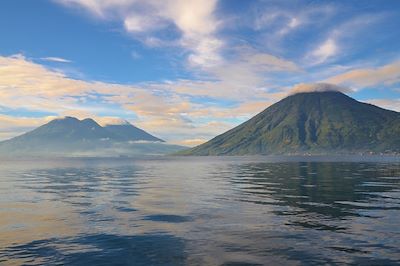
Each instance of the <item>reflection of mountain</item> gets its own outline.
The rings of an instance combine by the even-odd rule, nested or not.
[[[92,119],[79,120],[72,117],[68,117],[61,119],[56,119],[29,132],[6,141],[0,142],[0,155],[77,155],[100,156],[134,155],[157,154],[162,154],[174,152],[182,149],[183,147],[175,145],[164,144],[162,140],[153,136],[146,132],[126,122],[124,124],[101,126]]]
[[[339,92],[329,91],[325,92],[301,93],[290,96],[274,104],[244,123],[220,135],[205,143],[180,153],[186,155],[237,155],[305,153],[330,153],[334,152],[341,153],[368,152],[400,152],[400,113],[383,109],[373,105],[359,102]]]
[[[400,163],[392,163],[312,163],[282,162],[280,157],[273,163],[265,163],[266,157],[181,158],[168,157],[148,160],[113,159],[11,160],[0,163],[2,216],[6,217],[0,239],[0,260],[13,264],[44,264],[93,265],[110,263],[124,265],[132,261],[140,265],[264,265],[266,260],[271,265],[342,265],[351,262],[355,265],[396,265],[400,249],[397,241],[400,192]],[[250,254],[252,260],[243,260]]]
[[[320,217],[326,217],[327,221],[339,220],[349,216],[361,216],[360,210],[377,209],[400,209],[399,206],[384,204],[385,200],[379,196],[384,192],[389,192],[398,186],[395,179],[388,178],[381,181],[380,177],[400,176],[400,168],[396,164],[388,166],[381,170],[378,164],[370,163],[315,163],[261,163],[245,165],[238,165],[231,180],[234,186],[240,187],[240,192],[246,195],[246,200],[257,204],[275,205],[275,214],[289,216],[292,224],[307,227],[311,227],[322,230],[337,230],[342,228],[330,223],[323,224],[314,222],[324,220]]]
[[[18,259],[19,262],[23,262],[32,263],[32,256],[43,265],[128,265],[143,265],[186,265],[187,254],[185,252],[185,243],[183,239],[172,235],[162,234],[152,234],[118,235],[99,233],[91,235],[79,235],[75,237],[63,238],[58,238],[35,240],[29,243],[7,247],[6,251],[8,256],[0,256],[0,259]],[[63,252],[58,246],[64,246],[69,247],[68,252]],[[0,253],[5,251],[0,248]],[[94,247],[90,249],[86,247]]]

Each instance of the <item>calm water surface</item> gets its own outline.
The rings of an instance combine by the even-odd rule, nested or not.
[[[352,264],[365,265],[400,265],[400,159],[357,162],[357,158],[347,162],[340,162],[342,158],[293,158],[252,157],[240,158],[172,158],[147,159],[76,159],[44,161],[4,160],[0,161],[0,265],[290,265]]]

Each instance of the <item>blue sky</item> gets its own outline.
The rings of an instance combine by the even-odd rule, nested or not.
[[[58,116],[73,115],[81,118],[92,117],[101,123],[122,118],[170,142],[191,145],[200,143],[244,121],[294,91],[319,90],[334,87],[359,100],[400,111],[400,56],[399,51],[400,1],[345,1],[167,0],[39,0],[35,1],[5,0],[0,2],[0,140],[12,137]]]

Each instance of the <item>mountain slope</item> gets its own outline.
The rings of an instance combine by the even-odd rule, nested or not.
[[[66,150],[64,151],[73,150],[79,148],[85,148],[85,144],[95,141],[99,141],[110,137],[110,133],[91,119],[78,120],[77,118],[71,117],[66,117],[61,119],[55,119],[44,125],[24,134],[0,143],[0,150],[12,149],[13,151],[22,151],[27,152],[31,150],[37,150],[35,151]]]
[[[161,140],[129,124],[102,127],[98,123],[91,119],[78,120],[72,117],[67,117],[60,119],[56,119],[31,131],[24,134],[8,140],[0,142],[0,155],[5,156],[15,155],[22,156],[28,156],[32,155],[47,156],[51,155],[66,156],[74,155],[97,156],[141,155],[150,154],[164,154],[178,151],[183,149],[184,147],[176,145],[163,144]],[[145,140],[152,143],[135,143],[136,140]]]
[[[186,155],[226,155],[312,153],[325,153],[336,152],[340,153],[372,151],[377,152],[391,151],[396,152],[400,151],[400,113],[383,109],[373,105],[359,102],[339,92],[333,91],[320,92],[299,93],[288,97],[274,104],[246,122],[226,132],[203,144],[180,153]]]
[[[30,132],[24,134],[15,138],[19,140],[29,140],[33,138],[38,139],[46,138],[46,141],[57,140],[63,138],[65,141],[70,140],[97,139],[103,138],[107,138],[109,134],[106,130],[90,118],[82,120],[72,117],[66,117],[62,119],[55,119],[46,124],[39,127]]]
[[[164,140],[157,138],[143,130],[134,126],[128,122],[123,123],[125,124],[119,124],[105,125],[104,128],[108,131],[114,134],[114,137],[121,141],[145,141],[160,142],[164,142]]]

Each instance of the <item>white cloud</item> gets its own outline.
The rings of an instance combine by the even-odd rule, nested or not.
[[[40,60],[47,61],[61,63],[69,63],[73,62],[71,61],[70,60],[59,57],[44,57],[39,59],[42,59]]]
[[[25,133],[27,131],[37,127],[55,118],[50,116],[40,118],[24,117],[15,117],[8,115],[0,114],[0,141],[6,139]]]
[[[253,19],[252,24],[253,28],[257,30],[271,29],[272,27],[278,33],[286,29],[293,30],[300,26],[311,26],[316,25],[314,20],[319,19],[320,23],[324,22],[330,18],[336,11],[336,8],[332,5],[328,4],[320,5],[307,5],[300,7],[294,4],[293,7],[283,7],[271,2],[266,2],[267,4],[261,7],[260,3],[256,3],[255,8],[255,14],[252,14]]]
[[[173,44],[178,45],[190,51],[189,59],[189,63],[199,66],[216,64],[221,60],[219,51],[225,43],[216,36],[219,22],[213,14],[216,8],[217,0],[167,0],[163,1],[153,0],[144,1],[130,0],[101,0],[97,1],[89,0],[58,0],[56,1],[67,6],[84,8],[97,17],[101,19],[110,20],[120,20],[123,24],[126,31],[136,38],[151,46],[158,46],[164,44]],[[160,29],[167,30],[171,30],[178,29],[181,36],[175,41],[161,39],[157,34]]]
[[[157,89],[174,91],[183,94],[220,98],[224,97],[236,100],[252,98],[268,98],[265,89],[268,85],[268,75],[275,72],[300,72],[300,68],[294,63],[284,58],[275,56],[243,45],[235,45],[228,47],[225,40],[219,36],[219,31],[223,21],[216,17],[217,0],[173,0],[159,1],[151,0],[147,1],[107,0],[100,1],[80,0],[56,0],[68,6],[84,8],[100,19],[120,20],[123,24],[126,31],[149,46],[153,47],[176,45],[183,47],[187,52],[187,65],[199,79],[195,81],[188,80],[174,81],[170,84],[157,84]],[[300,18],[292,17],[288,23],[289,27],[294,28],[301,24]],[[177,39],[163,39],[164,33],[170,31],[175,34],[175,30],[179,32]]]
[[[351,54],[353,49],[355,49],[361,43],[360,39],[367,41],[368,32],[367,31],[378,22],[385,18],[385,14],[380,13],[378,14],[362,14],[351,18],[335,26],[328,32],[321,31],[321,33],[326,35],[324,40],[320,43],[312,48],[310,52],[306,53],[306,61],[309,61],[311,66],[325,63],[330,60],[337,59],[348,54]]]
[[[164,139],[176,142],[187,139],[207,139],[232,127],[239,122],[226,123],[222,121],[241,121],[255,114],[284,95],[278,94],[273,94],[246,85],[247,81],[235,79],[239,84],[233,84],[226,80],[210,81],[173,81],[162,83],[153,83],[137,85],[125,85],[101,82],[77,80],[70,78],[64,73],[47,68],[28,59],[21,55],[16,55],[9,57],[0,57],[0,92],[1,104],[5,107],[12,109],[16,107],[23,109],[55,113],[59,116],[71,115],[80,118],[90,117],[101,120],[104,115],[115,117],[121,116],[134,118],[128,121]],[[281,59],[267,56],[260,61],[250,58],[243,58],[243,65],[252,64],[256,67],[264,64],[266,69],[279,70],[294,67],[291,63]],[[195,98],[204,96],[216,101],[230,99],[237,103],[229,108],[220,105],[199,102]],[[43,122],[43,118],[38,118],[24,124],[24,129],[34,121],[37,125]],[[240,67],[236,72],[230,72],[233,76],[245,73]],[[23,132],[15,129],[6,132]],[[220,78],[230,78],[221,74]]]
[[[228,64],[212,70],[216,79],[199,81],[187,80],[182,80],[134,85],[129,85],[72,79],[64,73],[47,68],[28,59],[21,55],[6,57],[0,56],[0,93],[1,105],[10,109],[17,107],[23,109],[55,113],[59,116],[71,115],[80,118],[91,117],[100,121],[109,120],[113,117],[131,117],[128,121],[159,137],[175,143],[188,144],[195,139],[202,140],[209,139],[229,129],[251,117],[287,95],[287,90],[282,90],[274,93],[267,90],[262,76],[271,72],[278,71],[301,73],[298,67],[293,63],[284,59],[252,50],[240,49],[240,52],[232,65]],[[25,119],[14,117],[8,117],[15,122],[3,122],[2,138],[9,137],[45,122],[46,117]],[[327,84],[299,84],[293,88],[292,92],[336,90],[344,92],[350,91],[344,87]],[[376,69],[381,75],[390,73],[394,75],[398,73],[389,66]],[[211,98],[214,103],[200,100],[198,98]],[[219,104],[218,101],[232,101],[229,105]],[[372,74],[368,71],[367,76]],[[364,80],[360,75],[359,79]],[[384,77],[389,80],[389,76]]]
[[[327,82],[338,84],[342,84],[358,88],[362,88],[380,85],[385,86],[400,83],[400,61],[396,61],[394,62],[383,66],[372,68],[364,68],[354,69],[338,75],[328,78]]]
[[[338,46],[335,40],[331,37],[330,37],[316,48],[311,54],[312,58],[313,58],[314,64],[319,64],[324,62],[333,56],[339,51]]]
[[[399,112],[400,112],[400,98],[396,98],[398,99],[371,99],[365,100],[365,102],[373,104],[389,110],[393,110]]]
[[[289,24],[288,22],[288,27],[293,29],[294,28],[299,27],[297,26],[301,25],[301,23],[300,19],[296,18],[297,17],[292,17],[290,20]]]
[[[300,6],[296,3],[290,6],[283,4],[278,1],[267,1],[263,2],[255,2],[252,12],[246,16],[241,15],[237,17],[236,25],[242,26],[242,24],[247,22],[253,30],[259,31],[259,37],[263,46],[267,47],[271,51],[281,54],[287,54],[288,51],[284,42],[286,40],[294,41],[290,38],[300,31],[308,30],[317,30],[318,33],[323,32],[321,29],[321,25],[328,29],[331,22],[331,18],[337,13],[337,8],[332,4],[317,4]],[[301,45],[306,45],[307,41],[302,40]],[[245,18],[249,16],[249,20]]]
[[[136,60],[137,59],[141,58],[141,54],[135,51],[132,51],[131,53],[131,57]]]
[[[103,116],[105,117],[100,117],[96,118],[96,122],[102,126],[111,125],[127,125],[129,122],[125,119],[124,119],[117,117],[113,117]]]
[[[175,143],[177,144],[185,146],[192,147],[199,145],[208,141],[210,139],[206,139],[196,138],[194,139],[189,139],[177,142]]]
[[[294,86],[289,92],[289,94],[316,92],[337,91],[339,92],[348,93],[352,91],[348,88],[327,83],[318,83],[306,84],[302,83]]]

